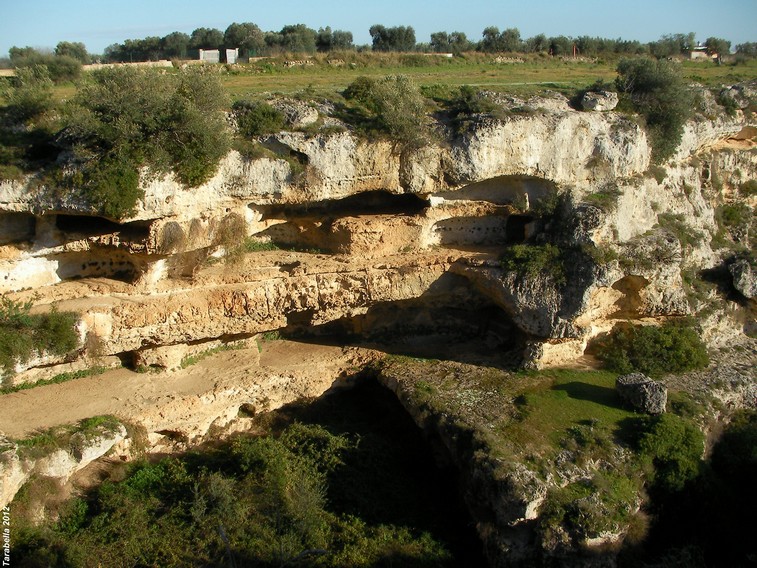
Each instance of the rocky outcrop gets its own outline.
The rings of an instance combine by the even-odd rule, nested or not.
[[[757,276],[756,272],[747,260],[743,259],[739,259],[729,264],[728,269],[732,276],[734,287],[745,297],[749,299],[754,299],[757,295]]]
[[[127,432],[123,425],[119,424],[115,427],[95,427],[73,434],[63,448],[54,447],[38,449],[34,446],[20,447],[3,436],[0,440],[0,508],[10,503],[17,492],[32,475],[53,478],[60,484],[65,483],[73,474],[107,453],[117,444],[126,438]],[[58,434],[65,437],[65,431]]]
[[[591,91],[587,91],[581,98],[580,102],[581,108],[585,111],[595,111],[600,112],[614,110],[619,101],[617,93],[613,92],[601,91],[597,92]]]
[[[665,386],[640,373],[633,373],[621,376],[616,379],[616,389],[621,398],[626,403],[638,411],[650,414],[661,414],[665,412],[667,401],[667,390]]]
[[[0,236],[0,292],[50,288],[43,303],[82,312],[82,339],[89,334],[102,339],[106,355],[118,355],[294,326],[316,326],[364,314],[375,305],[419,299],[448,272],[464,277],[474,291],[503,311],[528,341],[527,352],[537,367],[583,351],[588,339],[612,327],[615,319],[689,314],[691,310],[681,271],[715,267],[720,262],[707,237],[719,233],[714,210],[728,195],[716,187],[736,187],[757,170],[754,152],[720,151],[714,145],[744,135],[744,115],[690,122],[676,160],[650,170],[648,136],[635,121],[617,112],[577,112],[561,94],[524,100],[491,93],[486,95],[503,109],[500,119],[481,118],[463,133],[419,149],[404,148],[387,140],[365,140],[347,130],[321,134],[282,132],[255,140],[267,149],[266,157],[251,160],[231,151],[210,181],[188,191],[172,177],[143,176],[144,195],[132,219],[116,222],[92,217],[86,205],[44,187],[29,191],[31,180],[0,183],[0,209],[6,222]],[[547,244],[560,246],[564,273],[558,277],[546,270],[526,277],[499,264],[499,250],[513,244]],[[320,250],[333,256],[295,256],[281,251],[271,264],[247,261],[221,272],[206,265],[250,238],[280,246]],[[292,122],[312,120],[315,107],[299,101],[275,101]],[[77,289],[62,286],[77,278],[98,279]]]

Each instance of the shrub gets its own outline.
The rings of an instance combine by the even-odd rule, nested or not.
[[[41,354],[46,352],[58,355],[66,354],[76,348],[79,340],[75,327],[78,317],[72,312],[58,312],[54,307],[50,312],[43,314],[30,314],[32,303],[17,302],[3,296],[0,302],[0,369],[7,373],[12,372],[17,362],[27,362],[34,353]]]
[[[246,137],[252,137],[275,133],[281,131],[285,124],[285,116],[278,110],[264,102],[255,102],[243,100],[238,100],[232,106],[232,113],[236,121],[239,132]]]
[[[556,246],[551,244],[537,245],[518,244],[507,248],[500,258],[501,263],[504,269],[516,272],[519,276],[534,278],[540,276],[550,277],[557,284],[565,284],[565,271],[562,261],[561,250]]]
[[[681,139],[684,124],[691,114],[693,105],[693,96],[685,84],[679,72],[672,63],[665,60],[654,60],[645,58],[622,59],[617,66],[618,77],[616,82],[619,92],[626,93],[637,111],[645,118],[648,132],[651,139],[654,160],[659,163],[664,161],[674,153]]]
[[[403,75],[395,75],[376,80],[365,77],[358,77],[343,93],[344,97],[359,105],[364,121],[364,129],[381,133],[406,146],[417,147],[427,142],[429,137],[425,109],[426,100],[411,79]]]
[[[749,180],[741,184],[739,190],[740,195],[747,197],[751,197],[752,196],[757,195],[757,180]]]
[[[52,89],[53,83],[46,67],[39,65],[35,65],[30,67],[18,69],[13,84],[6,97],[8,115],[14,122],[25,122],[35,119],[49,110],[53,107]]]
[[[615,328],[606,339],[599,344],[598,355],[608,368],[620,373],[639,371],[655,378],[666,373],[680,373],[705,367],[710,363],[705,346],[701,339],[688,321],[683,322],[667,322],[659,327],[649,326],[624,326]]]
[[[640,439],[639,447],[642,458],[650,463],[653,467],[652,479],[657,487],[666,491],[674,491],[681,490],[687,482],[695,478],[699,472],[699,468],[704,449],[704,436],[698,427],[691,422],[673,414],[663,414],[652,419],[647,431]]]
[[[658,224],[663,228],[672,234],[678,239],[682,246],[697,247],[704,239],[704,234],[690,227],[685,221],[683,215],[666,213],[658,215]]]
[[[77,167],[73,173],[60,174],[61,185],[81,192],[101,213],[113,218],[121,218],[131,213],[142,193],[139,187],[139,170],[144,167],[154,173],[166,173],[173,171],[183,184],[195,186],[207,180],[215,171],[230,145],[223,114],[224,94],[218,78],[199,69],[192,69],[177,75],[161,75],[153,71],[122,67],[105,69],[91,73],[91,79],[78,92],[66,110],[64,133],[61,139],[74,153]]]
[[[66,55],[56,56],[40,53],[34,50],[30,50],[21,57],[13,58],[13,63],[17,70],[33,67],[41,66],[47,69],[49,76],[55,83],[59,83],[77,80],[81,73],[82,67],[81,62],[74,58]]]

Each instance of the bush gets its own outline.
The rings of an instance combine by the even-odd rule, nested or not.
[[[537,245],[518,244],[507,248],[500,258],[501,263],[504,269],[516,272],[519,276],[534,278],[540,276],[550,277],[557,284],[565,284],[565,271],[562,261],[562,252],[557,246],[551,244]]]
[[[658,417],[651,419],[651,424],[646,433],[640,438],[639,447],[642,458],[648,461],[653,467],[652,479],[657,487],[665,491],[677,491],[683,489],[684,485],[698,475],[701,460],[704,450],[704,436],[698,427],[691,422],[672,414],[663,414]]]
[[[73,151],[77,167],[74,172],[59,175],[62,185],[81,192],[102,214],[115,218],[123,218],[131,213],[142,194],[139,184],[139,170],[144,167],[154,173],[166,173],[173,171],[181,182],[194,187],[207,180],[215,171],[220,160],[229,148],[229,139],[222,111],[225,97],[218,78],[199,69],[191,69],[178,75],[161,75],[153,71],[121,67],[100,70],[92,73],[91,79],[76,95],[66,110],[65,129],[61,140]]]
[[[619,92],[627,94],[635,108],[646,120],[647,129],[651,139],[654,160],[659,163],[664,161],[674,153],[681,139],[685,122],[691,115],[693,104],[693,95],[685,84],[678,70],[673,64],[665,60],[654,60],[646,58],[622,59],[617,66],[618,77],[616,82]]]
[[[51,109],[54,105],[52,94],[53,83],[46,67],[39,65],[17,69],[13,85],[6,96],[7,104],[7,112],[12,121],[21,123],[35,119]]]
[[[359,76],[343,93],[345,98],[357,104],[363,116],[365,129],[387,135],[392,139],[408,147],[419,147],[428,141],[430,135],[426,124],[425,99],[411,79],[403,75],[396,75],[377,80]]]
[[[666,373],[680,373],[705,367],[710,363],[704,343],[687,320],[686,322],[667,322],[661,326],[625,326],[614,329],[607,338],[599,344],[598,355],[607,367],[619,373],[641,372],[653,377],[658,377]]]
[[[34,50],[30,50],[21,57],[12,58],[13,63],[17,70],[39,66],[46,68],[51,79],[56,83],[68,82],[77,80],[81,74],[82,66],[81,62],[72,57],[64,55],[58,56],[40,53]]]
[[[30,314],[32,303],[16,302],[4,296],[0,301],[0,370],[10,374],[17,363],[28,361],[34,353],[40,354],[47,353],[63,355],[77,348],[79,340],[75,327],[78,318],[76,314],[68,312],[58,312],[54,307],[50,312],[43,314]]]
[[[247,137],[252,137],[275,133],[281,131],[285,124],[285,118],[283,114],[272,106],[262,102],[257,102],[238,100],[232,106],[232,112],[237,124],[237,128],[241,134]]]

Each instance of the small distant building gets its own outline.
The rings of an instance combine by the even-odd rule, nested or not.
[[[691,60],[709,60],[712,58],[708,51],[706,46],[700,44],[690,50],[688,53]]]
[[[236,64],[238,60],[239,55],[239,51],[238,47],[233,49],[225,49],[226,55],[226,64]]]
[[[216,49],[212,50],[199,49],[199,60],[206,63],[220,63],[220,50]]]

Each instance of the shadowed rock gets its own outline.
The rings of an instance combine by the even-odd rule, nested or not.
[[[616,388],[623,401],[637,410],[643,412],[651,414],[660,414],[665,412],[667,397],[667,390],[665,386],[641,373],[631,373],[617,378],[616,383]]]

